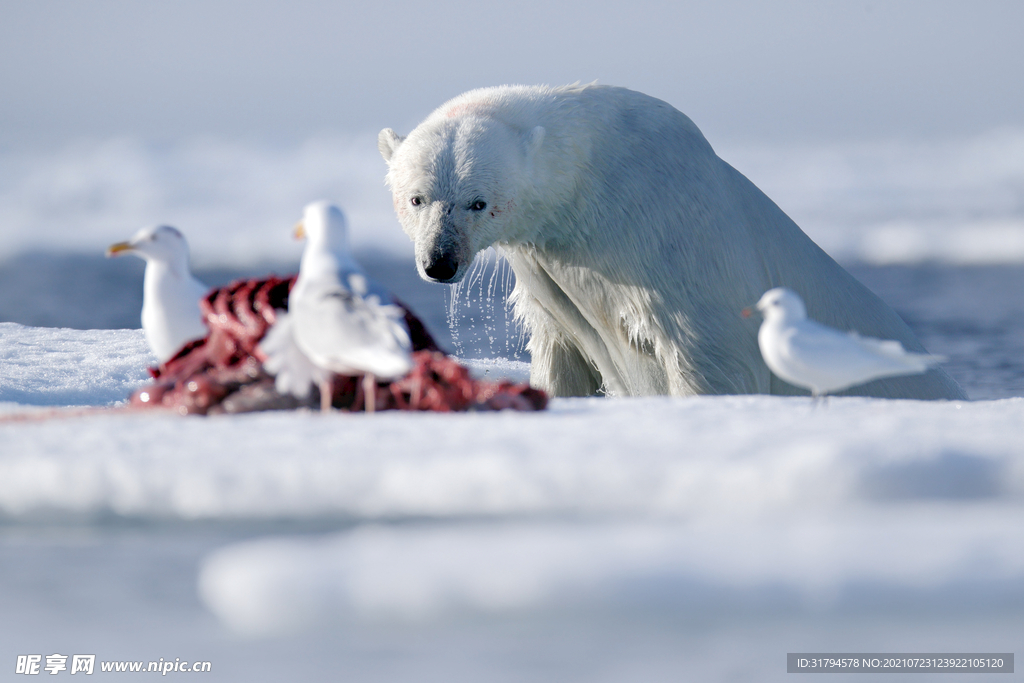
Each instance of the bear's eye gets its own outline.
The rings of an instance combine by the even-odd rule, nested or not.
[[[487,205],[483,200],[478,200],[471,204],[470,209],[474,211],[483,211]]]
[[[410,203],[414,206],[419,206],[421,205],[423,200],[420,196],[414,196],[410,199]]]

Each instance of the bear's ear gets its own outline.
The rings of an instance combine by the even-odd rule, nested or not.
[[[393,130],[389,128],[385,128],[379,133],[378,140],[378,148],[385,161],[389,163],[394,153],[404,140],[404,138],[400,136]]]
[[[535,126],[530,132],[527,139],[527,157],[531,158],[541,146],[546,132],[544,126]]]

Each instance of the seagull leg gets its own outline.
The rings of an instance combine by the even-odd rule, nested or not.
[[[366,413],[371,414],[375,413],[376,393],[376,377],[371,373],[366,373],[363,377],[364,409]]]
[[[334,378],[332,374],[320,382],[319,386],[320,390],[321,406],[321,412],[324,413],[330,412],[332,408],[333,392]]]

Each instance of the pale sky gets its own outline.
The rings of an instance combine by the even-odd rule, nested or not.
[[[158,141],[203,136],[288,142],[321,133],[363,133],[387,126],[406,132],[445,99],[471,88],[512,82],[557,84],[594,81],[629,87],[666,100],[689,115],[711,140],[766,142],[968,136],[1002,127],[1024,127],[1024,2],[856,1],[720,2],[694,3],[635,0],[484,2],[456,0],[345,3],[253,0],[181,0],[163,3],[116,0],[29,2],[2,0],[0,35],[0,145],[61,144],[73,139],[130,135]]]

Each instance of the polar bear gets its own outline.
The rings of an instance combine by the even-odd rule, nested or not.
[[[909,351],[925,350],[898,315],[824,253],[781,209],[741,174],[718,157],[692,120],[659,99],[618,87],[578,84],[564,87],[504,86],[473,90],[444,103],[404,139],[388,128],[379,133],[379,148],[389,168],[386,179],[401,226],[414,242],[417,267],[422,278],[447,284],[461,281],[476,253],[493,245],[505,253],[515,273],[514,310],[530,334],[531,384],[556,396],[612,395],[617,396],[765,393],[805,394],[771,374],[758,351],[758,320],[743,319],[738,313],[772,287],[788,287],[803,296],[810,316],[828,325],[874,337],[899,340]],[[924,399],[965,398],[963,390],[940,368],[921,375],[880,380],[848,390],[850,394]]]

